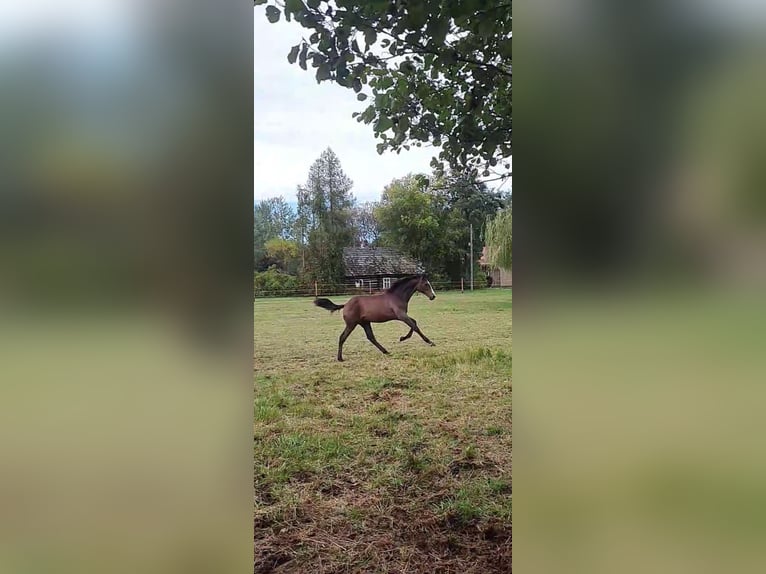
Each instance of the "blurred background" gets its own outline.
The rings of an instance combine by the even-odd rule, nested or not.
[[[251,5],[207,1],[7,0],[0,5],[0,261],[0,572],[200,572],[250,569],[252,554],[252,325],[251,321],[252,121]],[[516,188],[515,413],[516,566],[523,572],[762,572],[766,471],[763,444],[766,205],[764,198],[766,8],[759,2],[541,0],[522,6],[516,29]]]
[[[153,572],[240,571],[252,568],[252,297],[252,34],[251,5],[204,1],[92,0],[7,0],[0,3],[0,426],[0,572]]]
[[[545,0],[520,6],[516,13],[515,199],[514,404],[515,565],[519,572],[761,572],[764,561],[766,463],[763,456],[766,293],[766,67],[766,6],[760,2],[650,1],[641,3]]]

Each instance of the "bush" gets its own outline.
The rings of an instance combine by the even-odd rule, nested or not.
[[[290,275],[279,270],[273,265],[265,271],[254,274],[254,291],[256,296],[261,295],[276,295],[285,294],[283,295],[293,294],[299,287],[299,283],[297,277]]]
[[[474,289],[480,289],[488,287],[487,275],[483,271],[479,271],[474,273]]]

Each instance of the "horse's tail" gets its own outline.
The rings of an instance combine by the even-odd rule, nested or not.
[[[315,305],[330,311],[331,313],[341,309],[346,305],[338,305],[334,303],[328,299],[324,298],[318,298],[313,301]]]

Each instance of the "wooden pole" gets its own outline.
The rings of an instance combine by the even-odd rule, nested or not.
[[[464,280],[465,279],[461,278],[461,293],[465,292],[464,291]]]
[[[314,282],[315,290],[315,297],[319,296],[318,295],[318,286],[316,281]]]
[[[475,290],[474,289],[474,271],[473,266],[474,268],[473,261],[473,226],[471,222],[470,227],[470,263],[471,291]]]

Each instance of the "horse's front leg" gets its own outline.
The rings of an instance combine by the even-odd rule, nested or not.
[[[402,315],[399,319],[410,327],[411,331],[405,338],[410,337],[413,331],[419,335],[425,342],[432,346],[436,346],[419,328],[416,321],[410,317],[406,315]]]
[[[414,329],[410,328],[410,331],[405,335],[399,338],[400,342],[402,342],[410,338],[412,335],[414,331]]]

